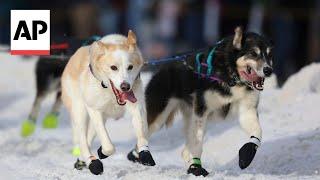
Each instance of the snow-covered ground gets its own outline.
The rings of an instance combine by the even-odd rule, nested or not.
[[[59,127],[53,130],[46,130],[41,128],[41,120],[52,104],[54,96],[49,97],[43,104],[41,113],[36,131],[32,137],[25,139],[20,137],[20,124],[27,116],[35,95],[35,87],[33,70],[35,63],[35,58],[25,60],[17,56],[12,56],[5,54],[0,54],[0,166],[0,179],[119,179],[194,179],[195,177],[186,174],[186,168],[180,155],[184,142],[184,138],[182,134],[182,123],[177,119],[172,128],[162,130],[154,135],[150,141],[150,147],[157,165],[153,167],[147,167],[127,161],[126,154],[135,145],[135,139],[130,119],[124,118],[117,121],[111,120],[107,122],[107,128],[116,147],[116,153],[103,161],[104,165],[104,173],[100,176],[94,176],[88,170],[78,171],[72,168],[75,159],[70,152],[72,147],[71,132],[67,112],[62,110]],[[210,124],[205,139],[204,150],[202,159],[204,167],[210,172],[208,179],[320,179],[320,107],[320,90],[319,85],[320,65],[313,64],[305,68],[288,80],[283,89],[275,89],[271,80],[266,82],[268,87],[262,94],[259,108],[261,123],[263,130],[263,143],[250,167],[242,171],[238,166],[238,149],[249,139],[238,125],[238,121],[232,119]],[[99,143],[96,139],[94,149],[98,149]],[[145,75],[145,80],[149,77]]]

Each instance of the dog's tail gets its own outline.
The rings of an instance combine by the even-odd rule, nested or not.
[[[171,102],[168,102],[165,108],[161,111],[154,111],[149,109],[148,112],[147,118],[149,130],[149,135],[157,131],[164,126],[168,127],[167,128],[171,127],[173,123],[175,118],[174,118],[177,113],[179,108],[178,107],[176,101],[172,100],[169,101]]]
[[[163,69],[154,75],[148,84],[145,93],[146,98],[147,119],[149,127],[149,132],[150,130],[152,135],[152,133],[158,130],[165,125],[169,128],[172,124],[175,116],[179,109],[179,100],[173,97],[173,94],[178,94],[175,92],[178,88],[176,87],[178,83],[176,78],[170,77],[175,74],[168,69]]]

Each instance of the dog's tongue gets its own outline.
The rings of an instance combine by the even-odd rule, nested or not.
[[[123,101],[128,100],[133,103],[135,103],[137,100],[132,90],[128,92],[121,92],[120,97],[122,102]]]
[[[252,84],[253,87],[258,90],[262,91],[263,89],[264,82],[264,78],[259,77],[257,81],[253,81]]]

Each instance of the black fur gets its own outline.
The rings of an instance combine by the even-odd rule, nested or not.
[[[221,114],[221,117],[226,118],[227,114],[228,115],[230,108],[231,104],[230,103],[222,107],[220,111],[221,112],[220,116]]]
[[[55,80],[60,81],[63,71],[68,61],[65,59],[59,59],[47,57],[42,57],[37,61],[35,73],[36,73],[36,79],[37,91],[38,95],[42,95],[48,91],[49,91],[50,84]],[[56,90],[60,89],[60,84],[59,82],[57,89],[54,90]]]
[[[195,110],[196,114],[200,117],[203,116],[203,115],[207,108],[205,102],[205,100],[203,94],[205,92],[201,91],[196,91],[195,106]]]

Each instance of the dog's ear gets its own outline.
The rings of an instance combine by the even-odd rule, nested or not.
[[[95,41],[91,46],[90,45],[89,52],[91,60],[96,59],[103,55],[104,55],[104,51],[105,45],[100,41]]]
[[[239,26],[235,28],[235,33],[233,41],[233,45],[236,49],[240,50],[241,49],[241,45],[243,34],[242,28]]]
[[[127,38],[127,43],[129,46],[129,50],[133,51],[136,45],[137,41],[137,39],[135,33],[131,30],[129,30]]]

